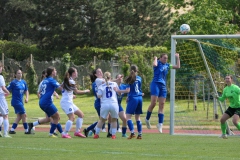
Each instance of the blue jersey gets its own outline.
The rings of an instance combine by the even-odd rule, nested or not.
[[[95,97],[94,107],[97,108],[95,107],[100,107],[100,100],[97,96],[97,86],[95,82],[93,82],[92,85],[92,90]]]
[[[24,94],[28,89],[27,85],[25,80],[20,80],[14,79],[7,87],[8,90],[12,92],[12,96],[11,105],[14,106],[23,106],[23,98]]]
[[[130,88],[130,92],[128,93],[128,97],[133,96],[142,96],[142,89],[141,91],[142,80],[140,76],[136,76],[136,81],[132,84],[130,84],[126,85],[126,88]]]
[[[54,78],[50,77],[46,78],[42,81],[40,88],[40,99],[39,104],[42,105],[51,105],[52,103],[52,97],[51,99],[53,92],[54,94],[55,89],[59,87],[60,85]]]
[[[160,63],[162,62],[158,60],[157,62],[157,66],[155,66],[153,67],[154,73],[153,82],[159,82],[165,85],[166,85],[167,75],[170,68],[172,68],[172,66],[168,63],[164,63],[166,64]]]
[[[118,103],[120,106],[124,95],[125,94],[118,95],[120,94],[117,94]],[[126,89],[126,85],[124,84],[120,84],[119,89],[120,90],[125,90]]]

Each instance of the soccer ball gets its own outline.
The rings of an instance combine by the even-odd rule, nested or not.
[[[182,24],[180,27],[180,32],[183,34],[187,34],[190,30],[190,26],[187,24]]]

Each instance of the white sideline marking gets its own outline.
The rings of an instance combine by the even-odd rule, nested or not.
[[[4,146],[0,145],[0,148],[18,149],[30,150],[45,151],[53,151],[70,152],[80,152],[87,153],[85,152],[91,153],[95,153],[118,155],[134,155],[150,157],[162,157],[160,158],[167,157],[171,157],[188,158],[192,159],[192,156],[188,155],[166,154],[157,154],[139,153],[122,152],[114,151],[113,152],[107,151],[96,151],[78,150],[72,150],[62,149],[44,148],[40,148],[28,147]],[[197,159],[201,158],[200,159],[204,158],[205,159],[210,158],[207,156],[196,156],[193,158]],[[211,157],[211,159],[221,159],[224,157]]]

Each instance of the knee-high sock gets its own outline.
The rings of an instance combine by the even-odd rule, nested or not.
[[[142,125],[141,121],[137,121],[136,123],[137,123],[138,134],[141,135],[142,133]]]
[[[4,119],[3,121],[4,129],[4,134],[8,134],[9,124],[9,120],[8,119]]]
[[[221,124],[221,126],[222,134],[226,134],[226,130],[227,126],[225,122],[224,124]]]
[[[66,135],[71,129],[73,122],[70,120],[68,120],[65,125],[65,130],[64,131]]]
[[[134,128],[132,120],[130,119],[131,120],[127,120],[128,127],[131,133],[134,133]]]
[[[163,123],[164,119],[164,114],[163,113],[159,113],[159,115],[158,113],[159,123]]]
[[[146,120],[149,120],[151,116],[152,112],[147,111]]]
[[[78,117],[76,121],[76,132],[79,132],[82,126],[83,120],[83,118]]]

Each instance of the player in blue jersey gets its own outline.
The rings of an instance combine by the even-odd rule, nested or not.
[[[102,70],[99,68],[98,68],[94,70],[93,70],[91,75],[90,73],[90,77],[92,84],[92,90],[95,98],[94,105],[95,108],[99,117],[100,117],[100,111],[101,105],[100,98],[97,97],[97,86],[96,82],[95,82],[97,78],[101,79],[103,76]],[[96,127],[98,121],[97,121],[95,122],[88,127],[83,130],[84,133],[87,138],[89,133],[91,130],[94,134],[95,132],[94,128]],[[104,125],[103,123],[102,130],[105,129],[105,124]]]
[[[126,110],[126,114],[127,124],[131,133],[131,135],[127,138],[130,139],[131,139],[135,137],[134,125],[131,119],[131,118],[134,113],[137,126],[138,134],[137,139],[142,139],[142,123],[140,117],[140,116],[143,112],[142,111],[142,104],[143,100],[142,97],[144,94],[141,89],[142,82],[142,78],[141,77],[137,75],[138,69],[139,68],[135,65],[132,65],[130,69],[130,74],[125,80],[126,86],[126,90],[117,90],[118,93],[128,93],[128,100]]]
[[[166,100],[167,94],[167,76],[169,69],[179,69],[180,67],[180,61],[179,54],[177,53],[175,54],[176,60],[176,65],[172,65],[168,63],[167,64],[168,56],[167,54],[162,54],[159,59],[155,56],[154,59],[153,64],[153,68],[154,74],[153,79],[150,86],[151,94],[151,103],[148,109],[145,121],[148,129],[152,128],[151,127],[150,122],[150,118],[153,110],[156,104],[156,103],[158,99],[159,104],[158,115],[158,122],[157,127],[160,133],[162,133],[162,129],[164,118],[164,105]]]
[[[77,68],[70,67],[66,73],[64,79],[62,86],[63,86],[62,95],[62,97],[60,103],[62,109],[68,117],[69,118],[65,125],[64,134],[67,135],[69,134],[67,133],[71,130],[75,117],[76,114],[78,117],[76,120],[76,126],[74,136],[85,138],[86,136],[83,135],[80,131],[83,123],[83,119],[84,115],[82,111],[73,103],[73,92],[76,94],[81,94],[88,93],[91,91],[89,90],[78,90],[76,86],[76,82],[73,80],[76,79],[78,77],[78,73],[76,69]]]
[[[15,71],[15,78],[7,87],[7,88],[12,94],[11,104],[13,107],[17,116],[13,124],[11,130],[10,128],[9,134],[16,134],[15,130],[17,127],[21,119],[25,130],[25,134],[30,134],[30,132],[28,132],[28,128],[26,111],[25,111],[23,99],[25,93],[25,103],[29,102],[28,101],[29,94],[27,85],[26,81],[22,79],[22,71],[19,69]]]
[[[127,137],[126,133],[127,127],[127,122],[126,115],[123,108],[121,104],[124,94],[117,94],[119,109],[119,117],[122,121],[122,137]],[[116,77],[115,82],[118,84],[119,90],[126,90],[126,86],[127,85],[123,84],[123,75],[121,74],[117,74]]]
[[[41,86],[40,87],[40,98],[39,103],[40,107],[47,115],[47,116],[52,118],[53,122],[52,122],[49,134],[49,137],[55,138],[57,137],[53,135],[55,129],[57,128],[60,133],[62,134],[62,138],[68,138],[68,135],[64,135],[62,129],[61,125],[59,122],[60,117],[58,111],[56,107],[53,103],[52,99],[52,95],[57,88],[62,90],[62,88],[60,85],[53,77],[55,77],[57,73],[56,69],[53,67],[48,67],[46,71],[47,73],[46,77],[42,82]],[[30,128],[29,130],[31,130]]]
[[[8,115],[9,113],[7,101],[6,102],[5,96],[8,96],[10,94],[6,87],[5,86],[5,81],[2,75],[1,74],[2,74],[3,66],[1,62],[0,61],[0,109],[1,115],[3,118],[4,134],[2,135],[0,131],[0,137],[9,138],[10,138],[12,137],[8,135],[9,124]]]

